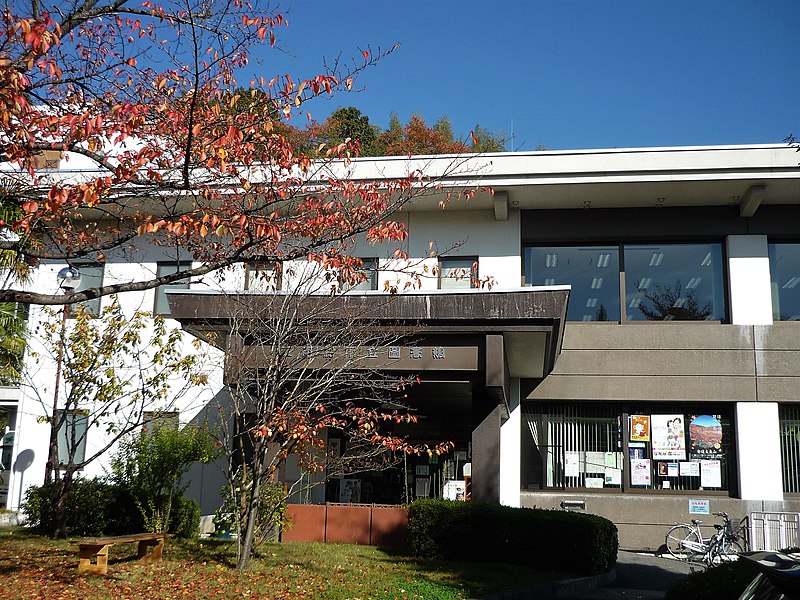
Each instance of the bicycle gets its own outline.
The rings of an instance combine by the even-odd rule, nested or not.
[[[737,559],[739,554],[745,550],[739,541],[740,537],[738,533],[734,531],[733,526],[726,512],[718,512],[713,515],[723,518],[723,524],[714,524],[715,532],[708,538],[704,538],[700,528],[701,520],[692,519],[690,523],[678,524],[670,528],[665,537],[665,546],[669,554],[680,560],[691,560],[696,556],[702,556],[703,561],[710,565],[715,565]]]

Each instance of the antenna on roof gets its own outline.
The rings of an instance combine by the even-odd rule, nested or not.
[[[514,122],[512,117],[511,122],[511,134],[510,138],[511,142],[511,152],[514,152]]]

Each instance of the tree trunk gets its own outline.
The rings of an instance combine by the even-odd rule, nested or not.
[[[54,514],[54,529],[52,535],[53,539],[62,539],[66,537],[67,501],[73,482],[73,472],[68,468],[61,478],[56,480],[53,487],[52,503]]]
[[[263,439],[259,439],[254,445],[253,458],[251,471],[252,483],[246,508],[246,518],[244,522],[244,526],[239,533],[239,553],[237,563],[237,570],[242,573],[247,567],[251,556],[259,517],[261,489],[264,465],[268,457],[268,445],[264,443]]]

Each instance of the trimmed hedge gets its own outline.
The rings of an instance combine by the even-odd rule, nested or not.
[[[599,516],[552,510],[515,508],[483,503],[425,499],[412,502],[409,511],[409,548],[415,556],[423,558],[437,558],[449,560],[500,562],[519,564],[534,568],[593,575],[607,572],[615,566],[618,547],[618,535],[616,526],[608,520]]]

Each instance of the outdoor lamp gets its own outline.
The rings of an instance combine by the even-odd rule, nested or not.
[[[58,272],[57,277],[59,287],[65,291],[72,291],[80,285],[81,275],[77,269],[73,267],[64,267]]]

